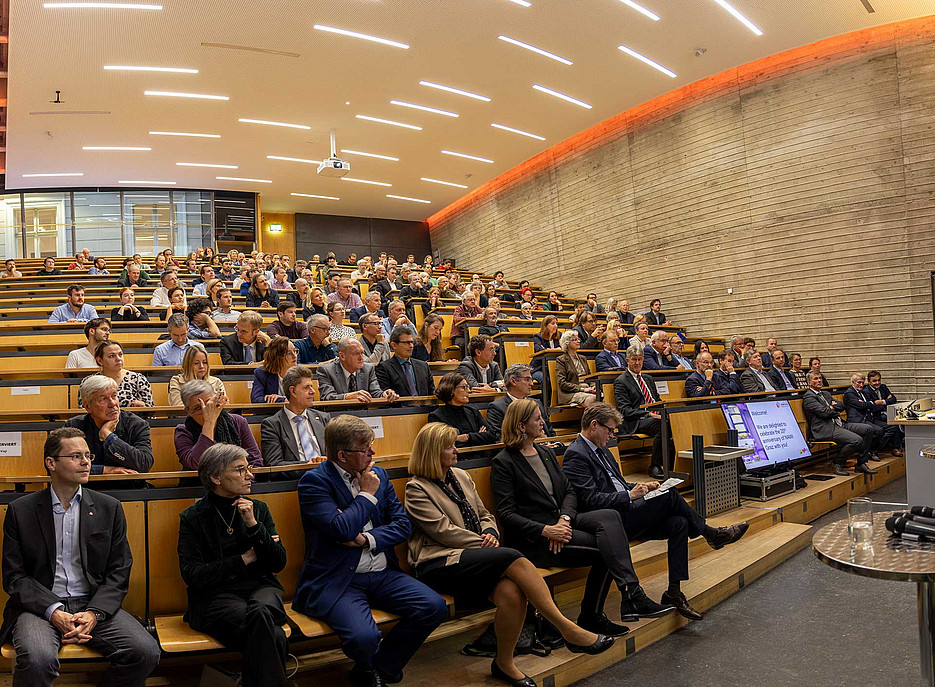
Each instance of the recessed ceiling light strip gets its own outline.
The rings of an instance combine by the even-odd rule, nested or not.
[[[392,161],[399,161],[398,157],[389,156],[385,155],[366,152],[353,150],[349,149],[341,149],[341,152],[346,154],[353,155],[359,155],[361,156]]]
[[[532,84],[534,89],[561,99],[587,109],[592,109],[592,105],[567,95],[540,85],[538,84]]]
[[[421,131],[422,127],[410,124],[364,115],[358,114],[354,116],[358,119],[380,123],[414,130]]]
[[[293,196],[313,198],[331,200],[340,200],[340,198],[336,197],[320,195],[313,194],[297,193],[294,192],[289,195]]]
[[[436,83],[423,80],[419,80],[419,84],[424,86],[460,95],[485,102],[490,102],[491,98],[478,94],[460,89]]]
[[[651,11],[635,2],[632,0],[619,0],[628,6],[646,16],[654,21],[659,21],[660,17]]]
[[[220,180],[239,181],[243,182],[266,183],[272,183],[272,180],[249,178],[232,177],[224,176],[216,176],[216,180]]]
[[[85,8],[118,9],[163,10],[163,5],[148,4],[130,3],[98,2],[48,2],[43,4],[44,8],[60,9]]]
[[[152,135],[177,136],[184,137],[195,137],[219,139],[221,136],[217,134],[196,133],[182,132],[156,131],[150,131],[149,134]]]
[[[121,180],[117,183],[124,184],[129,184],[141,186],[160,185],[176,185],[176,181],[168,181],[146,180]]]
[[[491,123],[491,127],[492,127],[507,131],[538,140],[545,141],[545,137],[511,127],[496,123]]]
[[[180,92],[158,91],[144,91],[144,95],[166,97],[173,97],[195,99],[204,99],[211,100],[228,101],[230,97],[226,96]]]
[[[35,173],[31,174],[24,174],[20,176],[27,178],[52,177],[79,177],[85,175],[82,173]]]
[[[443,149],[441,152],[444,154],[460,157],[473,160],[492,164],[494,161],[490,159],[462,153]]]
[[[134,66],[106,65],[102,68],[105,70],[120,71],[136,71],[149,72],[172,73],[176,73],[199,74],[199,69],[166,67]]]
[[[506,42],[531,51],[569,66],[573,64],[572,61],[542,49],[506,36],[501,34],[497,38]]]
[[[736,9],[724,0],[713,0],[719,5],[727,11],[757,36],[763,36],[763,31],[761,30]]]
[[[319,160],[315,160],[298,158],[270,155],[266,155],[267,159],[271,159],[275,160],[297,162],[309,164],[314,164],[318,165],[322,162]]]
[[[381,182],[375,181],[348,177],[340,177],[341,181],[346,181],[387,187],[391,187],[393,185],[391,183]]]
[[[273,126],[299,129],[306,130],[310,130],[311,126],[298,124],[281,122],[275,121],[246,118],[239,118],[237,122],[249,123]]]
[[[671,78],[676,78],[677,74],[663,66],[635,51],[625,46],[621,45],[617,48],[627,54],[635,58],[659,71]]]
[[[81,149],[92,151],[152,151],[151,147],[116,146],[85,146]]]
[[[407,197],[396,195],[390,194],[386,194],[386,197],[391,198],[408,201],[429,204],[431,203],[431,201],[422,199]]]
[[[317,30],[328,32],[361,39],[403,49],[407,49],[411,46],[407,44],[367,34],[316,24],[313,28]]]
[[[238,169],[238,166],[233,165],[206,163],[177,162],[175,166],[192,167],[217,168],[228,169]]]
[[[467,189],[468,187],[467,185],[451,182],[422,177],[421,180],[426,182],[460,188]]]
[[[416,104],[405,102],[406,101],[391,100],[390,103],[395,105],[442,115],[455,118],[459,117],[459,114],[453,112]]]

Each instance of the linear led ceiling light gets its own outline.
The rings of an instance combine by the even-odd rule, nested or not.
[[[485,102],[490,102],[491,98],[460,89],[436,83],[423,80],[419,80],[419,84],[425,86],[475,99]]]
[[[451,182],[422,177],[421,180],[427,182],[454,187],[465,189],[469,186],[452,182]]]
[[[176,166],[191,167],[217,168],[228,169],[238,169],[238,166],[233,165],[206,163],[178,162],[177,161]]]
[[[152,147],[113,146],[84,146],[82,150],[99,151],[151,151]]]
[[[358,114],[354,116],[359,119],[405,128],[414,130],[421,131],[422,127],[410,124],[364,115]]]
[[[293,196],[313,198],[331,200],[340,200],[340,198],[336,197],[320,195],[313,194],[297,193],[294,192],[289,195]]]
[[[244,118],[239,118],[237,122],[249,123],[273,126],[299,129],[306,130],[310,130],[311,126],[298,124],[256,119]]]
[[[136,66],[106,65],[102,68],[105,70],[122,71],[162,72],[165,73],[177,73],[198,74],[200,70],[196,69],[186,68],[164,67]]]
[[[213,100],[228,101],[230,97],[226,96],[180,92],[158,91],[144,91],[144,95],[155,96],[184,98],[195,99],[202,99]]]
[[[149,134],[152,135],[177,136],[184,137],[193,137],[212,138],[219,139],[221,136],[217,134],[198,133],[182,132],[157,131],[150,131]]]
[[[272,183],[272,180],[249,178],[230,177],[224,176],[216,176],[216,180],[221,180],[240,181],[244,182],[265,183]]]
[[[414,104],[403,101],[391,100],[390,103],[395,105],[428,112],[442,115],[455,118],[459,117],[459,114],[444,110],[426,106]]]
[[[677,74],[652,60],[633,50],[621,44],[618,49],[663,73],[671,78],[675,78]]]
[[[391,187],[393,185],[390,183],[355,178],[346,177],[346,176],[341,178],[342,181],[346,181],[367,184],[387,187]]]
[[[646,16],[654,21],[659,21],[660,17],[651,11],[635,2],[632,0],[619,0],[628,6]]]
[[[499,35],[498,38],[506,42],[531,51],[569,66],[573,64],[572,61],[542,49],[503,35]]]
[[[391,198],[408,201],[421,203],[428,204],[432,201],[421,199],[401,196],[390,194],[386,194],[386,197]]]
[[[317,30],[329,32],[365,40],[403,49],[408,49],[410,46],[404,43],[399,42],[367,34],[316,24],[313,28]]]
[[[63,9],[78,8],[128,9],[151,10],[163,10],[163,5],[148,4],[130,3],[98,2],[48,2],[43,4],[43,8],[59,8]]]
[[[491,127],[497,128],[503,130],[518,134],[524,136],[543,141],[546,140],[544,137],[532,133],[517,129],[507,126],[496,123],[491,123]]]
[[[83,176],[83,173],[35,173],[31,174],[24,174],[20,176],[27,178],[52,177],[76,177]]]
[[[443,149],[441,153],[459,157],[492,164],[494,161],[490,159],[485,158],[462,153]]]
[[[762,36],[763,32],[747,18],[732,6],[724,0],[713,0],[719,5],[727,11],[757,36]]]
[[[561,99],[587,109],[592,109],[592,105],[567,95],[540,85],[538,84],[532,84],[534,89]]]
[[[316,165],[321,164],[321,160],[315,160],[299,158],[287,157],[282,156],[266,155],[267,159],[270,159],[284,161],[289,161]]]
[[[391,156],[347,149],[341,149],[341,152],[346,154],[355,155],[391,161],[399,161],[399,158]]]

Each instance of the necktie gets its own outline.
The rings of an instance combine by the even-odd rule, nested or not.
[[[403,368],[406,375],[407,380],[411,396],[417,396],[417,389],[411,362],[407,360],[403,364]]]
[[[655,402],[648,387],[642,378],[641,375],[637,375],[636,378],[641,391],[647,404],[650,404]]]
[[[304,415],[296,415],[293,419],[296,425],[298,436],[301,443],[305,458],[304,462],[308,462],[319,455],[312,440],[309,430],[306,416]]]
[[[356,373],[352,373],[348,378],[347,384],[349,392],[356,392],[358,389],[357,381],[356,377]]]
[[[244,347],[244,363],[252,363],[252,352],[250,346],[246,345]]]
[[[615,488],[618,492],[626,490],[626,486],[618,475],[614,464],[613,457],[605,450],[597,447],[596,452],[598,459],[604,463],[605,468],[608,472],[612,480],[615,484]]]
[[[825,396],[824,394],[819,392],[819,395],[828,407],[833,410],[831,404]],[[839,416],[835,416],[833,419],[834,423],[839,426],[843,426],[843,422]]]

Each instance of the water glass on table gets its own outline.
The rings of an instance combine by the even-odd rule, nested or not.
[[[871,546],[873,534],[873,506],[871,498],[862,497],[858,498],[852,498],[847,501],[848,532],[852,547],[863,549]]]

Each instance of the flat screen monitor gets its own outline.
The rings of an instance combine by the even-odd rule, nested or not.
[[[748,470],[762,469],[808,457],[811,455],[793,412],[788,402],[784,400],[758,402],[722,404],[721,408],[729,428],[737,430],[739,435],[739,446],[754,449],[754,453],[743,457],[744,464]]]

